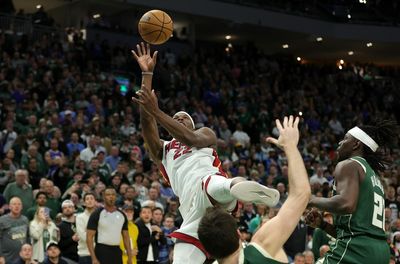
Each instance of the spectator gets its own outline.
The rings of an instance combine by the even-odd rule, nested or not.
[[[308,250],[307,250],[303,252],[304,258],[305,256],[305,260],[304,264],[314,264],[314,255],[312,251]]]
[[[96,208],[96,196],[92,193],[86,193],[83,198],[85,208],[84,212],[77,215],[76,218],[76,231],[78,238],[78,246],[79,264],[91,264],[92,261],[89,250],[87,246],[87,239],[86,241],[87,233],[87,226],[90,216]]]
[[[152,210],[152,224],[161,227],[163,220],[163,210],[160,208],[157,207]]]
[[[163,235],[161,236],[162,231],[160,227],[151,224],[152,216],[152,209],[146,206],[141,208],[140,215],[139,219],[135,221],[139,231],[138,242],[138,253],[137,258],[138,264],[150,264],[154,262],[158,262],[159,252],[158,242],[165,244],[166,241]]]
[[[60,256],[61,254],[61,250],[59,246],[56,242],[52,241],[46,245],[46,248],[47,256],[43,263],[41,264],[70,264]]]
[[[137,262],[136,255],[137,257],[138,252],[138,248],[137,241],[139,232],[137,226],[134,222],[134,207],[131,205],[125,204],[122,208],[122,210],[126,216],[128,221],[128,230],[130,241],[132,252],[133,257],[132,258],[132,264],[136,264]],[[127,252],[126,252],[123,240],[121,236],[120,247],[122,251],[122,258],[123,264],[127,264],[128,258]]]
[[[21,214],[23,206],[22,200],[18,197],[12,197],[9,203],[10,213],[7,214],[0,217],[0,264],[11,263],[17,261],[19,257],[19,253],[23,244],[28,243],[29,239],[29,222],[27,218]]]
[[[79,156],[80,152],[84,150],[85,148],[83,144],[79,142],[79,136],[77,132],[75,132],[71,134],[71,141],[67,144],[68,154],[70,157],[74,157]]]
[[[33,220],[31,221],[29,230],[33,248],[33,258],[41,263],[45,257],[45,245],[51,241],[58,241],[59,237],[59,231],[55,224],[52,221],[49,214],[49,208],[45,207],[38,206]]]
[[[293,264],[305,264],[305,255],[304,257],[303,253],[298,253],[294,256],[294,260]]]
[[[33,198],[31,185],[28,182],[28,172],[25,170],[20,169],[22,170],[17,170],[15,173],[15,182],[12,182],[7,185],[4,191],[4,196],[8,202],[13,197],[15,196],[20,198],[22,202],[22,214],[26,215],[27,210],[32,206]]]
[[[111,171],[115,171],[117,167],[117,166],[121,160],[121,158],[119,155],[119,150],[117,146],[112,146],[110,153],[110,155],[106,157],[105,162],[110,166],[111,170]]]
[[[27,214],[26,215],[28,219],[28,220],[32,221],[37,211],[37,208],[40,207],[45,207],[48,209],[50,213],[50,217],[53,219],[55,218],[56,212],[50,212],[52,211],[50,208],[46,207],[47,199],[47,195],[45,192],[39,191],[36,195],[36,200],[35,198],[36,204],[27,210]],[[44,252],[44,249],[43,250]]]
[[[312,240],[312,251],[315,257],[316,256],[320,256],[320,250],[323,245],[327,245],[332,244],[335,242],[335,238],[325,232],[319,228],[315,228],[313,233]],[[329,222],[327,223],[333,224],[333,218],[332,214],[328,212],[324,212],[323,217],[324,215],[324,221]]]
[[[19,259],[16,261],[11,264],[39,264],[39,262],[33,258],[33,252],[32,245],[31,245],[27,243],[23,244],[19,253]]]
[[[77,263],[79,258],[77,252],[78,242],[79,238],[76,231],[75,215],[75,206],[71,200],[64,200],[61,207],[62,209],[62,222],[58,226],[60,233],[60,238],[59,242],[58,247],[61,251],[62,256],[67,262],[72,264]]]
[[[47,176],[53,176],[56,171],[63,165],[64,161],[64,153],[59,150],[59,144],[57,139],[53,138],[50,142],[50,150],[48,150],[45,154],[45,160],[49,168]]]
[[[166,244],[161,244],[160,246],[159,259],[159,263],[162,264],[168,264],[171,262],[169,261],[171,258],[171,254],[173,250],[174,244],[173,240],[168,236],[177,229],[174,224],[175,219],[173,215],[169,214],[165,214],[164,220],[163,224],[161,228],[163,232],[166,239]]]
[[[11,149],[18,136],[18,135],[14,130],[14,125],[12,120],[9,120],[5,122],[5,128],[4,130],[0,132],[0,157],[4,157],[7,152]]]
[[[249,228],[249,224],[252,218],[256,217],[256,213],[255,213],[253,204],[251,203],[245,203],[244,206],[244,210],[242,215],[240,218],[240,225],[246,227],[247,230]]]
[[[80,159],[84,161],[88,164],[92,159],[95,155],[97,147],[96,144],[96,140],[95,136],[90,136],[89,140],[88,141],[88,146],[80,152]]]

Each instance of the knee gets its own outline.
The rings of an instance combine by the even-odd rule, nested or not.
[[[232,179],[231,186],[229,187],[231,187],[240,182],[247,181],[245,178],[241,177],[236,177]]]

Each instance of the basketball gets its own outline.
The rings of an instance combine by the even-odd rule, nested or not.
[[[155,45],[163,44],[172,36],[173,32],[173,22],[171,18],[168,14],[163,11],[159,10],[152,10],[145,13],[141,18],[138,25],[139,33],[145,42]]]

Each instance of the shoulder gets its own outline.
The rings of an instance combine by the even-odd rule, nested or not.
[[[20,219],[22,223],[23,222],[27,224],[29,224],[29,221],[27,217],[23,215],[22,214]]]
[[[92,213],[89,218],[92,218],[90,219],[94,218],[99,217],[101,213],[104,209],[103,207],[100,207],[98,208],[94,211]]]
[[[344,171],[357,169],[359,167],[359,163],[356,161],[351,159],[347,159],[338,163],[335,168],[335,171],[339,172]]]
[[[196,130],[195,129],[195,133],[198,133],[211,134],[215,135],[214,129],[213,131],[211,128],[207,127],[203,127],[201,128],[200,128]]]
[[[361,175],[362,170],[363,170],[360,163],[356,161],[351,159],[347,159],[340,162],[336,165],[334,172],[335,179],[339,179],[344,177],[349,178],[348,176],[357,176]]]

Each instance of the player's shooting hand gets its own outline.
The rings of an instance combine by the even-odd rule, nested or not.
[[[143,73],[144,72],[153,72],[156,63],[158,51],[155,51],[151,57],[150,45],[148,44],[145,45],[142,41],[141,44],[136,44],[137,52],[134,51],[136,50],[131,50],[132,53],[135,59],[138,63]]]
[[[277,119],[276,121],[276,125],[279,131],[279,138],[277,139],[270,137],[267,138],[267,142],[271,143],[283,149],[289,146],[297,146],[299,139],[299,132],[298,127],[299,121],[299,117],[294,118],[292,115],[289,117],[285,116],[282,123]]]
[[[322,215],[317,208],[312,208],[308,213],[305,218],[305,220],[306,224],[314,228],[319,228],[324,220]]]
[[[154,90],[149,91],[151,90],[147,89],[144,85],[142,85],[142,89],[136,92],[136,93],[138,97],[139,98],[133,97],[132,98],[133,101],[139,104],[143,107],[145,111],[151,115],[154,115],[159,109],[158,104],[158,100]]]

